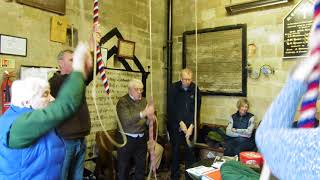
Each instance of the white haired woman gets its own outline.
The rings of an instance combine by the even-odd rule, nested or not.
[[[12,103],[10,108],[4,113],[0,119],[0,179],[7,179],[11,180],[24,179],[34,179],[38,180],[49,179],[59,179],[61,176],[61,170],[65,151],[63,142],[53,129],[56,127],[68,117],[77,111],[85,94],[85,79],[92,70],[92,60],[89,55],[87,46],[84,44],[80,44],[74,53],[73,72],[61,91],[57,98],[54,102],[50,103],[53,99],[50,94],[50,90],[48,82],[38,78],[34,78],[22,80],[18,80],[13,83],[12,90]]]

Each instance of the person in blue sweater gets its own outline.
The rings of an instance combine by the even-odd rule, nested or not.
[[[280,93],[272,103],[268,110],[267,110],[259,127],[256,133],[256,143],[259,150],[261,152],[273,175],[279,179],[298,180],[306,179],[311,180],[316,180],[320,179],[320,128],[314,128],[305,129],[299,128],[293,128],[292,125],[297,108],[302,97],[306,91],[307,87],[306,79],[308,79],[313,69],[319,62],[318,58],[310,58],[297,65],[292,72]]]
[[[48,82],[39,78],[27,78],[24,80],[17,80],[13,82],[12,89],[12,99],[10,108],[1,116],[0,121],[0,180],[56,180],[60,179],[65,150],[64,144],[62,140],[56,133],[55,128],[74,113],[78,110],[85,95],[85,81],[92,69],[92,61],[87,46],[82,43],[77,47],[73,57],[73,71],[54,102],[50,92],[50,88]]]

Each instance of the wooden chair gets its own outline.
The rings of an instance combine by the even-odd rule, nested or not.
[[[96,134],[96,141],[99,153],[98,156],[96,164],[95,174],[98,179],[113,180],[117,179],[116,178],[116,158],[115,156],[116,148],[108,139],[103,131],[98,131]],[[108,132],[110,136],[114,139],[116,135],[116,130],[109,130]]]

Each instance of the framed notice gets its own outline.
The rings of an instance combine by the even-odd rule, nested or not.
[[[58,69],[53,67],[34,66],[33,66],[21,66],[20,69],[20,79],[22,79],[22,80],[28,77],[35,77],[40,78],[45,80],[49,80]]]
[[[135,42],[126,40],[120,40],[119,38],[118,43],[118,52],[117,56],[120,57],[122,57],[126,59],[134,59],[135,47]]]
[[[27,39],[25,38],[13,36],[0,34],[0,54],[14,55],[18,56],[22,56],[26,57],[27,55]]]
[[[66,0],[53,0],[55,1],[49,0],[17,0],[18,3],[23,4],[34,7],[45,10],[59,14],[63,15],[65,14],[66,6]]]

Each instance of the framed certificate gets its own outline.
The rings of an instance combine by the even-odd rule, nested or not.
[[[22,56],[26,57],[27,55],[27,39],[25,38],[13,36],[0,34],[0,54],[14,55],[18,56]]]
[[[127,59],[134,59],[135,47],[135,42],[126,40],[120,40],[119,38],[118,43],[118,52],[117,56],[120,57]]]

